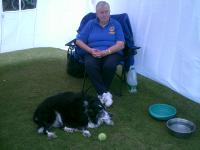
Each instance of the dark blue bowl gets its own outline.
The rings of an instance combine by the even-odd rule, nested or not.
[[[176,112],[176,108],[170,105],[166,104],[162,104],[156,103],[158,104],[154,104],[150,106],[149,107],[149,113],[152,117],[157,119],[160,120],[168,120],[176,116],[177,110]]]

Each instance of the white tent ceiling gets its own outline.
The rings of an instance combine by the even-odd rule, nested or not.
[[[128,13],[130,18],[134,34],[135,41],[137,45],[142,47],[138,52],[135,63],[137,72],[166,86],[167,86],[192,100],[200,103],[200,21],[200,1],[196,0],[155,0],[151,1],[147,0],[136,0],[132,1],[124,0],[108,0],[111,6],[111,14],[122,13]],[[38,0],[36,9],[30,9],[18,11],[4,11],[1,7],[1,31],[0,29],[1,38],[0,53],[34,47],[55,47],[64,49],[64,44],[74,38],[81,19],[86,13],[91,11],[98,0]],[[0,1],[1,5],[2,7],[2,1]]]

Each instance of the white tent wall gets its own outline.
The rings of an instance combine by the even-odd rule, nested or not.
[[[1,9],[1,39],[0,52],[5,52],[22,49],[33,47],[34,37],[34,32],[35,26],[34,28],[35,22],[35,18],[36,10],[34,9],[19,11],[7,11],[3,12],[2,6]],[[1,2],[1,7],[2,5],[2,0]]]
[[[0,52],[1,54],[1,50],[2,40],[2,15],[1,13],[0,20]],[[0,0],[0,12],[2,13],[3,12],[2,9],[2,1]]]
[[[2,12],[2,0],[1,1],[1,39],[0,52],[7,52],[15,50],[19,50],[28,48],[39,47],[51,47],[64,48],[64,44],[68,41],[75,37],[77,28],[78,28],[81,19],[85,14],[88,10],[88,0],[83,1],[77,0],[37,0],[37,4],[36,9],[31,9],[15,11],[8,11]]]
[[[107,0],[111,6],[111,14],[122,13],[128,13],[130,18],[135,39],[136,45],[141,47],[138,53],[135,57],[135,64],[137,72],[172,89],[194,101],[200,103],[200,49],[200,1],[196,0],[155,0],[151,1],[147,0],[136,0],[132,1],[126,0]],[[39,47],[54,47],[63,48],[64,44],[74,38],[81,19],[89,11],[94,11],[93,7],[99,0],[38,0],[36,11],[32,13],[32,19],[24,17],[25,13],[29,13],[31,10],[21,11],[21,14],[16,15],[17,20],[13,26],[16,26],[16,31],[12,30],[15,36],[11,35],[6,37],[6,40],[14,41],[14,46],[10,45],[5,46],[10,46],[10,50],[15,50],[24,48]],[[27,31],[19,30],[29,26],[34,26],[34,32],[26,30]],[[34,20],[31,25],[25,24],[27,19]],[[2,41],[1,43],[1,52],[6,52],[6,47],[2,48]],[[4,20],[1,19],[1,24],[5,24]],[[13,22],[11,21],[6,24],[13,24]],[[2,35],[4,35],[4,30],[1,30]],[[26,38],[24,38],[24,34],[26,34]],[[13,38],[19,40],[11,40]],[[11,14],[12,12],[6,12]]]
[[[200,1],[196,0],[157,0],[150,1],[148,0],[136,0],[132,1],[126,0],[118,0],[117,2],[113,0],[107,0],[111,6],[111,13],[128,13],[130,18],[135,39],[136,45],[143,47],[138,52],[138,53],[135,57],[135,64],[137,72],[172,89],[194,101],[200,103],[200,33]]]
[[[38,0],[37,9],[36,29],[35,36],[35,47],[42,47],[49,46],[53,47],[64,48],[64,44],[69,41],[73,39],[77,33],[76,32],[80,23],[80,21],[82,18],[86,13],[88,9],[88,0],[84,1],[76,0]]]
[[[170,0],[161,1],[159,0],[155,0],[150,2],[147,0],[143,0],[135,2],[135,10],[133,6],[133,14],[135,11],[137,15],[132,18],[135,23],[135,35],[136,43],[142,47],[142,48],[138,53],[136,57],[136,65],[137,71],[141,74],[167,86],[174,90],[191,99],[199,103],[200,103],[200,48],[200,34],[199,30],[200,26],[199,21],[200,12],[199,10],[200,4],[198,0],[178,0],[174,1]]]

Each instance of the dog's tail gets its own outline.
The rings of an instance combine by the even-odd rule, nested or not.
[[[37,124],[39,124],[39,119],[37,117],[36,112],[35,112],[32,119],[33,119],[33,123],[34,122]]]

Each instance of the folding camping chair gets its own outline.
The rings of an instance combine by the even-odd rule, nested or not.
[[[122,65],[122,70],[121,75],[120,75],[116,73],[117,77],[119,77],[121,81],[120,83],[119,92],[119,96],[123,95],[122,94],[122,86],[124,81],[126,81],[126,73],[129,69],[130,65],[132,65],[134,62],[134,56],[137,52],[136,50],[140,48],[140,47],[135,46],[133,38],[133,35],[129,19],[128,14],[124,13],[123,14],[111,15],[111,17],[117,20],[121,25],[124,33],[125,39],[125,48],[123,49],[124,55],[123,59],[120,63],[119,65]],[[83,56],[85,52],[85,51],[78,47],[75,43],[75,39],[72,40],[64,45],[68,46],[67,55],[69,60],[69,57],[72,57],[77,60],[80,64],[84,64],[84,61]],[[87,22],[90,20],[95,18],[97,14],[93,13],[88,13],[88,14],[84,16],[77,31],[79,33]],[[85,89],[86,79],[86,71],[84,71],[84,78],[83,82],[82,91],[84,94],[87,89]]]

